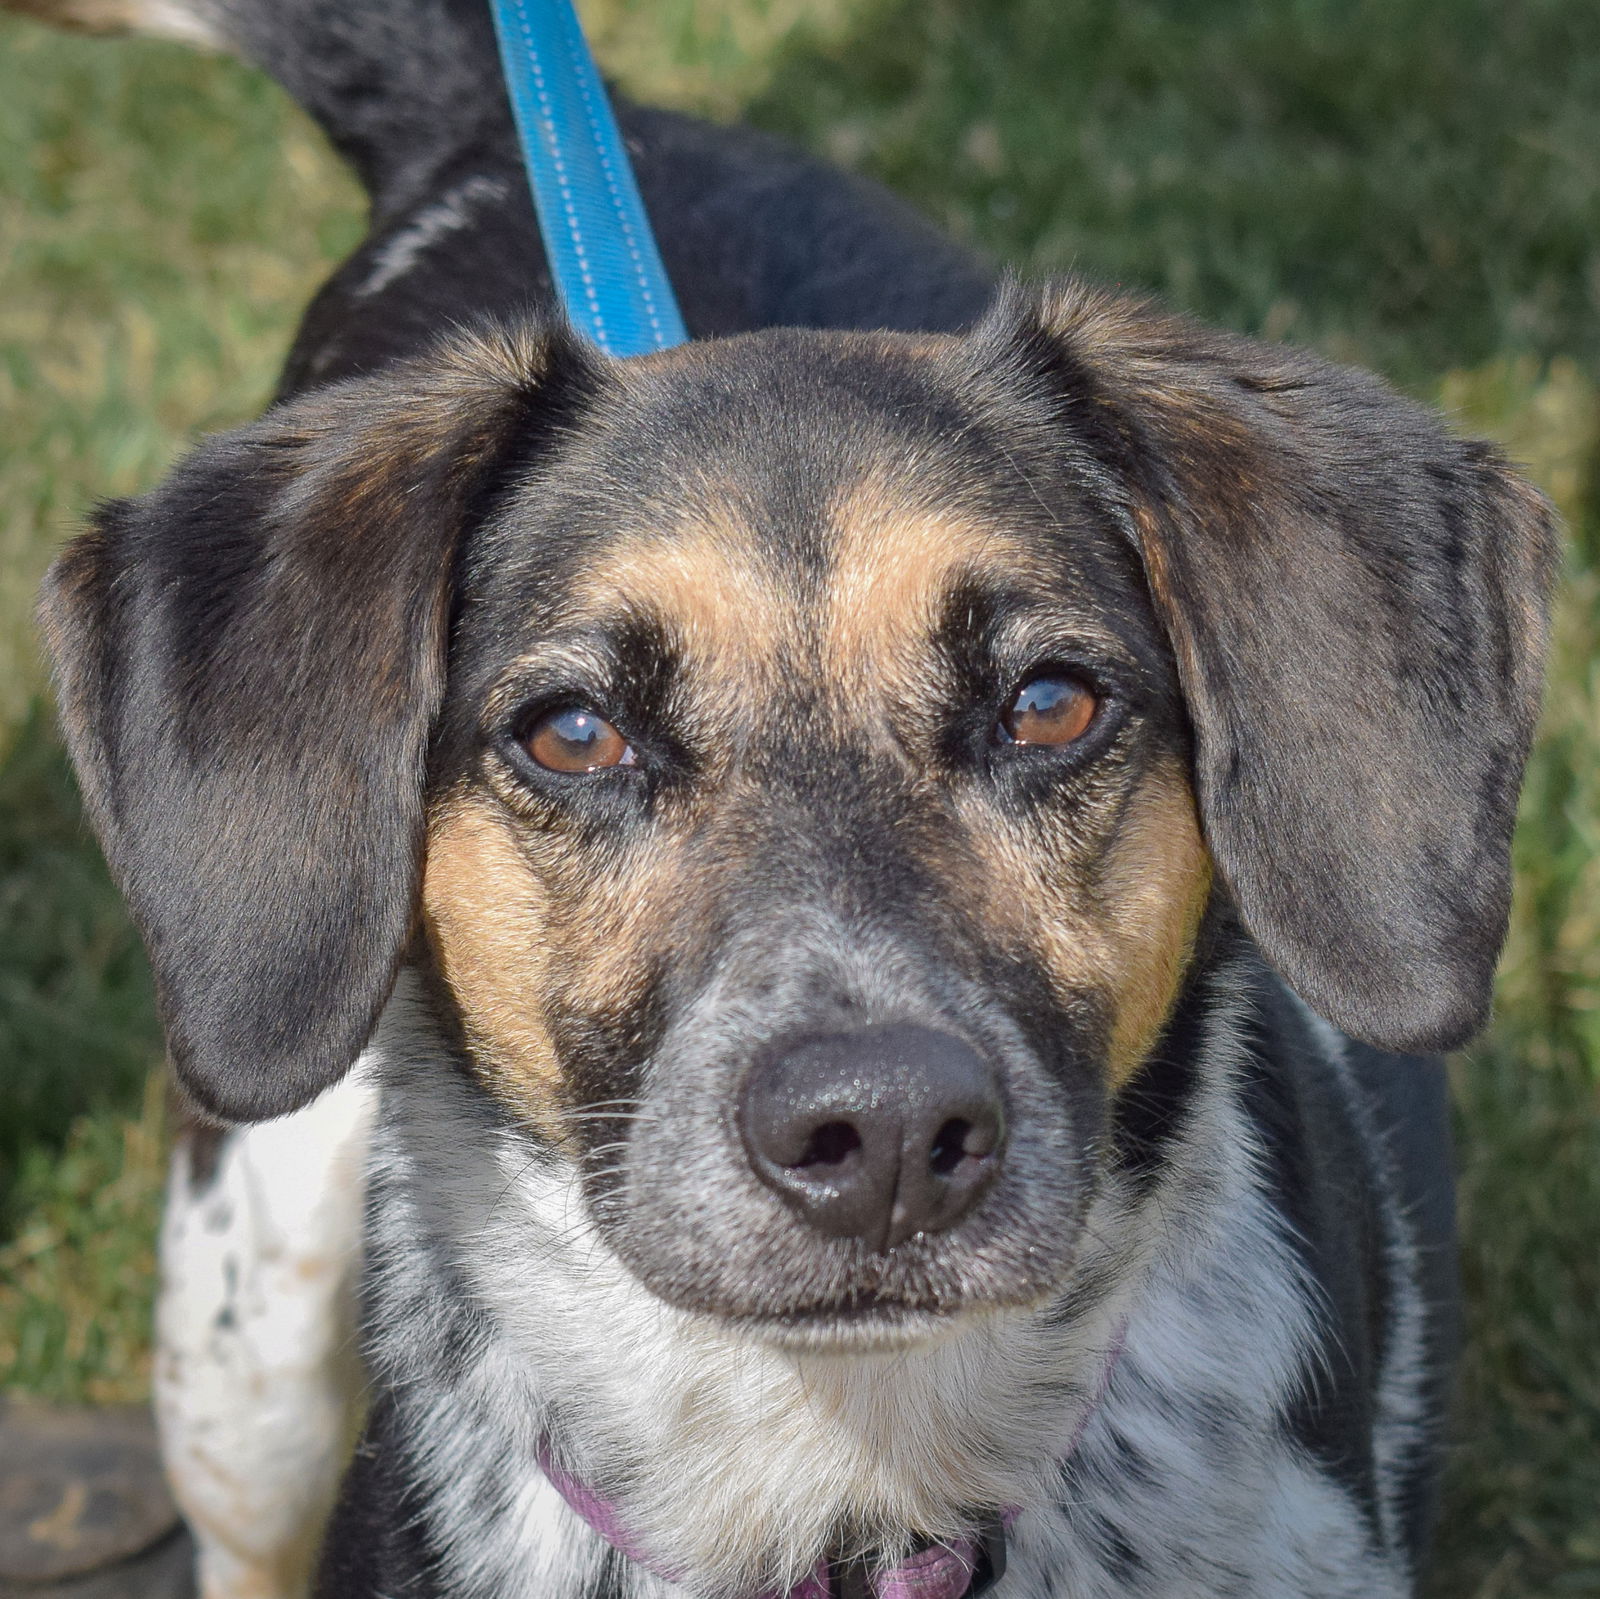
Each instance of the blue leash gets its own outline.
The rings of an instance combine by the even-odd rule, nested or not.
[[[525,158],[554,284],[570,323],[610,355],[621,357],[662,349],[688,340],[608,98],[570,0],[490,0],[507,87]]]

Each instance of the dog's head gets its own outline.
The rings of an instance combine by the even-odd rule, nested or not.
[[[1456,1045],[1481,1023],[1508,909],[1508,837],[1537,700],[1553,542],[1545,504],[1483,446],[1462,442],[1367,378],[1075,287],[1009,296],[968,338],[768,332],[611,364],[553,332],[461,338],[426,360],[298,399],[199,451],[147,499],[113,506],[56,564],[43,604],[69,738],[108,852],[149,945],[176,1069],[200,1104],[223,1118],[265,1118],[298,1107],[350,1067],[410,952],[461,1058],[513,1122],[581,1173],[595,1220],[641,1280],[673,1303],[780,1328],[1039,1300],[1067,1270],[1114,1098],[1139,1072],[1179,996],[1208,905],[1225,904],[1309,1005],[1358,1038],[1408,1052]]]

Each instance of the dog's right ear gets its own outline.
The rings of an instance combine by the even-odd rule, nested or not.
[[[596,383],[595,358],[562,335],[525,331],[460,337],[424,359],[285,403],[252,426],[206,442],[149,496],[110,504],[52,566],[39,606],[69,744],[101,841],[148,947],[172,1059],[181,1080],[205,1112],[227,1120],[259,1120],[295,1110],[343,1075],[362,1048],[391,987],[413,915],[422,839],[424,777],[430,733],[444,694],[453,565],[460,536],[490,507],[496,491]]]

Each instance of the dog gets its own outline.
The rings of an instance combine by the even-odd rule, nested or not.
[[[256,61],[316,115],[372,194],[372,232],[311,305],[267,415],[199,447],[151,494],[105,506],[53,567],[40,606],[67,737],[95,823],[151,954],[174,1071],[201,1119],[179,1143],[166,1224],[157,1393],[174,1480],[198,1537],[208,1594],[314,1591],[331,1599],[752,1599],[761,1596],[1367,1599],[1412,1594],[1424,1562],[1457,1336],[1444,1052],[1481,1027],[1508,913],[1510,827],[1537,707],[1555,544],[1549,508],[1488,445],[1460,440],[1376,380],[1070,280],[1029,289],[996,277],[884,193],[754,134],[622,104],[620,118],[695,343],[620,363],[577,341],[555,316],[486,15],[476,0],[34,0],[58,20],[172,31]],[[368,1396],[347,1471],[348,1369],[356,1319]]]

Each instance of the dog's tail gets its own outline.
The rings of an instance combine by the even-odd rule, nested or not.
[[[379,214],[406,206],[443,162],[476,138],[502,137],[510,125],[491,22],[484,0],[91,0],[0,0],[0,7],[58,26],[97,33],[137,33],[174,39],[239,56],[270,74],[315,117],[367,186]]]

